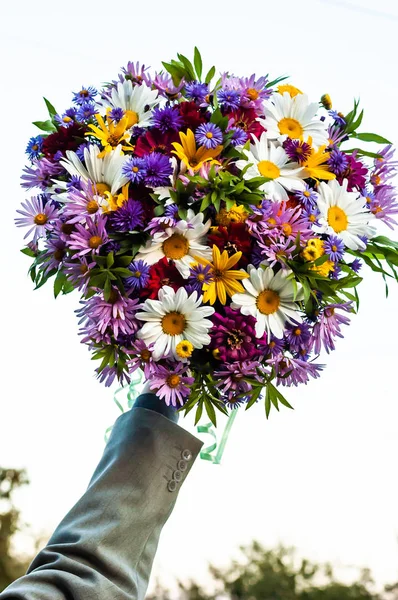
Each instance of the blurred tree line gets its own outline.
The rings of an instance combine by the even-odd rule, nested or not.
[[[343,583],[336,578],[334,568],[329,564],[317,564],[307,559],[299,558],[295,549],[282,546],[272,549],[267,549],[258,542],[254,540],[250,545],[241,547],[241,559],[232,561],[227,568],[218,568],[210,564],[209,568],[214,590],[211,594],[202,586],[194,581],[178,582],[179,592],[177,596],[172,594],[158,583],[153,595],[147,596],[146,600],[382,600],[398,600],[398,583],[386,586],[382,592],[376,592],[369,568],[357,571],[355,579],[351,584]],[[0,592],[13,581],[25,573],[30,561],[17,555],[13,549],[13,539],[16,532],[22,528],[20,514],[15,506],[13,498],[14,492],[22,486],[29,483],[24,470],[6,469],[0,467]]]

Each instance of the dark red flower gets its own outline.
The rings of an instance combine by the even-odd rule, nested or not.
[[[184,126],[191,129],[195,130],[199,125],[206,122],[206,118],[202,111],[200,110],[195,102],[182,102],[179,106],[180,114],[184,121]]]
[[[43,140],[42,151],[47,159],[52,159],[57,152],[61,152],[64,156],[67,149],[74,151],[83,143],[87,140],[84,134],[88,130],[79,124],[75,123],[68,127],[60,127],[57,132],[52,133]]]
[[[345,155],[348,160],[348,165],[344,172],[339,176],[338,175],[337,179],[341,185],[344,179],[348,180],[347,190],[352,191],[355,189],[360,190],[366,187],[366,178],[368,171],[367,169],[361,161],[356,160],[356,154],[354,151],[351,155]]]
[[[263,131],[265,131],[264,127],[256,120],[258,116],[257,112],[253,109],[249,108],[241,108],[237,110],[227,114],[227,115],[230,120],[229,126],[238,127],[242,129],[247,133],[249,137],[253,134],[258,138],[260,138]]]
[[[159,290],[165,285],[172,287],[176,292],[181,287],[183,287],[185,283],[181,275],[172,262],[165,257],[150,267],[149,278],[146,288],[142,290],[141,295],[144,298],[157,299]]]
[[[246,228],[245,223],[230,223],[228,227],[220,226],[212,233],[208,235],[209,245],[216,245],[221,251],[226,250],[230,256],[240,251],[242,252],[242,257],[235,268],[241,268],[247,266],[249,262],[252,250],[252,239]]]
[[[162,154],[169,155],[173,148],[171,144],[174,142],[179,141],[179,135],[175,132],[162,133],[156,129],[151,131],[148,131],[143,135],[138,138],[135,147],[135,155],[141,157],[149,154],[153,152],[158,152]]]

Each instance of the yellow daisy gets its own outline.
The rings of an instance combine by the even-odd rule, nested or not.
[[[328,164],[326,164],[330,156],[330,153],[325,151],[326,146],[321,146],[316,152],[312,147],[311,154],[307,160],[303,163],[304,169],[304,176],[307,177],[312,178],[318,181],[319,179],[326,180],[330,180],[335,179],[336,175],[334,173],[330,172],[330,168]],[[311,143],[311,137],[308,142]]]
[[[186,134],[182,132],[179,133],[181,144],[176,142],[171,143],[175,149],[171,152],[176,155],[188,168],[193,170],[198,171],[204,163],[210,161],[219,164],[214,158],[219,155],[223,148],[221,144],[212,149],[208,149],[204,146],[196,147],[196,143],[193,131],[189,128]]]
[[[238,252],[229,257],[226,249],[221,253],[217,246],[213,245],[213,258],[212,262],[200,257],[195,257],[196,261],[205,266],[209,264],[211,273],[213,278],[212,282],[203,285],[203,289],[204,293],[203,302],[208,302],[212,305],[218,300],[225,305],[228,294],[231,298],[234,293],[243,293],[244,289],[238,281],[250,277],[244,270],[233,270],[232,267],[236,265],[242,256],[242,252]]]
[[[88,126],[92,131],[86,133],[86,135],[90,135],[100,140],[103,146],[103,150],[97,155],[101,159],[106,153],[110,152],[123,142],[126,142],[131,136],[126,130],[128,126],[128,119],[126,115],[115,125],[108,113],[106,117],[106,123],[100,114],[95,115],[99,127],[89,124]],[[122,150],[134,150],[133,146],[127,142],[127,144],[121,146]]]

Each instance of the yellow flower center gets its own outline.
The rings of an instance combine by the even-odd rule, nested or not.
[[[188,254],[189,248],[189,243],[186,237],[180,234],[174,233],[172,236],[163,242],[162,247],[163,252],[166,257],[172,260],[178,260],[182,258]]]
[[[133,166],[132,168],[132,172],[137,173],[139,170],[140,169],[136,166]]]
[[[249,88],[246,93],[247,93],[247,95],[250,99],[251,100],[257,100],[259,96],[259,92],[255,89],[253,88]]]
[[[88,271],[89,270],[87,265],[83,264],[81,264],[79,268],[79,269],[81,273],[82,274],[86,274]]]
[[[99,207],[98,203],[94,200],[92,200],[87,203],[87,211],[89,214],[93,214],[97,212],[99,208]]]
[[[300,328],[296,328],[294,332],[296,336],[300,336],[301,334],[301,330]]]
[[[68,116],[64,116],[63,119],[62,119],[64,123],[68,123],[72,121],[72,118]]]
[[[166,381],[169,387],[172,388],[176,388],[180,383],[181,379],[179,375],[175,374],[172,374],[168,376]]]
[[[286,135],[293,139],[299,139],[303,134],[303,129],[300,123],[295,119],[286,117],[286,118],[281,119],[278,123],[279,130],[282,135]]]
[[[38,213],[34,218],[34,223],[37,225],[44,225],[47,221],[47,215],[43,213]]]
[[[62,249],[58,249],[53,253],[53,257],[58,261],[61,261],[65,255],[65,251]]]
[[[186,324],[186,320],[183,314],[176,312],[170,312],[165,315],[162,319],[161,323],[162,327],[164,333],[171,336],[180,335],[184,331]]]
[[[205,137],[209,138],[207,139],[212,139],[213,137],[213,133],[210,131],[208,131],[205,135]]]
[[[205,280],[205,275],[203,273],[199,273],[197,276],[197,281],[202,282]]]
[[[141,272],[137,270],[137,271],[134,272],[132,276],[136,277],[138,280],[139,276],[140,278],[142,274]]]
[[[93,187],[93,191],[95,194],[95,189],[96,188],[97,193],[100,195],[104,195],[105,192],[110,192],[110,188],[106,183],[98,182],[100,183],[95,183],[95,187],[94,189],[94,184]]]
[[[102,238],[99,236],[91,236],[89,240],[89,247],[93,249],[97,249],[102,243]]]
[[[284,234],[287,236],[291,235],[292,231],[292,228],[290,224],[288,223],[284,223],[282,227]]]
[[[313,214],[312,213],[309,217],[310,222],[315,222],[316,220],[316,216]]]
[[[182,358],[187,358],[191,356],[194,348],[191,342],[185,340],[181,342],[176,346],[176,353]]]
[[[270,161],[263,160],[258,163],[257,167],[259,171],[262,176],[272,180],[277,179],[280,175],[280,170],[278,166],[274,163]]]
[[[333,206],[328,209],[327,220],[329,225],[333,228],[336,233],[346,230],[348,226],[348,219],[346,214],[344,210],[343,210],[338,206]]]
[[[303,192],[303,195],[308,198],[309,196],[310,198],[310,192],[307,190]]]
[[[299,94],[303,94],[301,93],[303,92],[294,86],[289,84],[278,85],[278,92],[281,94],[285,93],[283,92],[288,92],[292,98]]]
[[[280,298],[278,293],[272,290],[267,289],[261,292],[258,297],[256,303],[258,310],[263,314],[269,315],[274,313],[278,310],[280,303]]]

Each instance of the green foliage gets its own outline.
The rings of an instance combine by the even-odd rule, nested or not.
[[[385,283],[386,298],[388,295],[388,278],[392,278],[398,281],[398,276],[396,268],[398,265],[398,243],[384,236],[377,236],[367,243],[367,247],[365,251],[360,251],[346,250],[352,255],[361,259],[375,272],[381,273],[381,274]]]
[[[203,64],[201,54],[196,46],[194,49],[194,56],[193,63],[186,57],[181,54],[177,54],[178,60],[173,59],[168,62],[161,62],[166,70],[171,75],[175,85],[179,85],[182,79],[188,82],[196,80],[198,81],[202,81],[202,76]],[[215,73],[215,68],[213,65],[207,73],[204,81],[209,84],[213,78]]]

